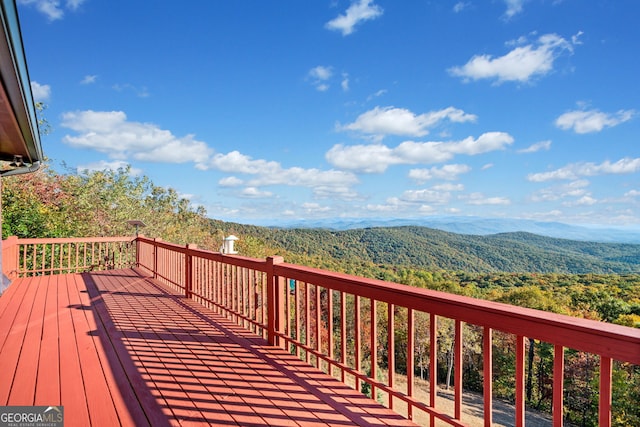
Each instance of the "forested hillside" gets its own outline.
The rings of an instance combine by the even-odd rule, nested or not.
[[[301,254],[314,258],[327,258],[348,261],[353,260],[371,263],[435,270],[447,270],[483,273],[488,272],[523,272],[583,274],[590,273],[640,273],[640,245],[584,242],[550,238],[527,233],[508,233],[485,236],[456,234],[424,227],[403,226],[399,227],[367,228],[336,231],[321,229],[287,229],[259,227],[219,222],[216,226],[245,237],[258,239],[263,245],[292,255]]]
[[[147,177],[132,174],[130,169],[79,172],[71,171],[65,174],[56,173],[45,165],[35,173],[10,177],[2,179],[2,238],[12,235],[25,238],[50,237],[124,236],[134,234],[134,229],[126,222],[130,220],[142,220],[147,226],[141,230],[143,234],[181,244],[196,243],[204,247],[219,246],[222,236],[215,235],[203,209],[192,207],[190,201],[180,196],[175,190],[154,185]]]

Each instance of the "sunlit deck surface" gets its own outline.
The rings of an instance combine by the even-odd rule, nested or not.
[[[281,426],[368,425],[415,425],[282,350],[269,346],[266,341],[134,270],[109,271],[49,276],[16,280],[0,298],[0,405],[64,405],[66,426],[114,425],[221,425]]]

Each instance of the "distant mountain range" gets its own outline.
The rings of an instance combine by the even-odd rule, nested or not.
[[[459,234],[478,235],[483,236],[502,233],[525,232],[549,237],[574,240],[611,243],[640,243],[640,227],[633,228],[623,227],[578,226],[557,222],[548,222],[520,219],[469,217],[441,216],[443,217],[434,217],[410,219],[390,219],[386,220],[374,219],[334,219],[263,223],[262,226],[274,226],[284,228],[318,228],[332,230],[348,230],[362,228],[383,227],[416,226],[427,227]]]
[[[551,237],[522,231],[481,235],[457,233],[421,226],[363,227],[340,230],[315,227],[298,228],[266,227],[228,223],[218,223],[215,227],[246,238],[250,236],[288,259],[294,258],[303,263],[307,260],[321,260],[325,263],[336,262],[366,265],[386,265],[411,267],[420,269],[474,272],[480,273],[495,272],[564,273],[575,274],[600,273],[640,273],[640,244],[585,241]]]

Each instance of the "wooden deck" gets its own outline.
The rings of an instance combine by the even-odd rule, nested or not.
[[[0,298],[0,405],[64,405],[65,426],[128,426],[205,425],[288,426],[415,425],[282,350],[267,345],[266,341],[240,328],[192,301],[187,300],[160,284],[131,270],[48,276],[16,280]]]

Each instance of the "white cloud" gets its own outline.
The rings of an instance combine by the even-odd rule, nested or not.
[[[556,119],[555,124],[558,128],[565,130],[573,130],[575,133],[582,134],[602,131],[606,127],[613,127],[632,119],[637,113],[633,110],[620,110],[615,113],[604,113],[597,110],[578,110],[565,113]]]
[[[51,95],[51,87],[48,85],[42,85],[35,81],[31,81],[31,89],[33,97],[35,102],[44,102],[49,100]]]
[[[213,168],[225,172],[249,174],[276,174],[281,171],[280,164],[274,161],[258,160],[254,160],[247,156],[237,151],[233,151],[226,154],[219,153],[214,155],[206,166],[206,169]]]
[[[461,164],[451,164],[440,167],[433,167],[429,169],[413,169],[409,171],[409,177],[420,183],[423,183],[431,179],[452,180],[456,180],[460,174],[467,173],[472,169],[469,166]]]
[[[520,13],[523,11],[523,6],[526,0],[504,0],[507,7],[507,9],[504,16],[507,20]]]
[[[399,164],[437,163],[447,161],[459,154],[466,155],[474,155],[503,149],[508,145],[513,143],[513,139],[509,134],[501,132],[487,132],[477,138],[469,137],[461,141],[447,142],[420,142],[406,141],[394,148],[379,144],[347,146],[339,144],[334,146],[327,152],[326,157],[331,164],[342,169],[353,170],[365,173],[380,173],[385,171],[389,166]]]
[[[113,159],[122,160],[130,158],[143,161],[173,163],[193,162],[199,164],[205,163],[213,151],[203,142],[195,140],[193,134],[178,138],[169,131],[161,129],[155,124],[128,121],[125,113],[121,111],[94,111],[88,110],[63,113],[62,126],[75,131],[77,135],[67,135],[62,138],[64,143],[77,148],[89,148],[106,154]]]
[[[461,1],[460,1],[456,3],[453,8],[454,13],[459,13],[466,9],[470,6],[470,3]]]
[[[448,70],[451,75],[458,77],[462,77],[464,81],[487,79],[495,80],[498,84],[509,81],[521,82],[523,83],[531,81],[535,77],[546,75],[552,71],[554,61],[563,53],[573,51],[573,44],[565,39],[555,34],[547,34],[539,37],[537,41],[523,46],[519,46],[503,56],[495,58],[490,54],[477,55],[473,57],[463,66],[452,67]]]
[[[584,33],[583,31],[579,31],[579,32],[572,36],[572,44],[575,45],[579,45],[583,44],[581,40],[579,39]]]
[[[145,87],[138,87],[128,83],[123,84],[115,84],[111,87],[118,92],[129,91],[133,92],[135,95],[141,98],[146,98],[150,96],[149,90]]]
[[[60,0],[18,0],[18,3],[24,5],[33,5],[40,12],[47,16],[47,18],[51,21],[62,19],[64,15],[64,9],[60,5]],[[86,0],[67,0],[65,4],[67,9],[74,11],[78,9]]]
[[[383,9],[373,3],[373,0],[361,0],[352,3],[343,15],[341,15],[326,23],[325,27],[330,30],[340,31],[343,36],[353,33],[356,25],[364,21],[376,19],[383,14]]]
[[[577,180],[564,184],[555,185],[537,191],[531,195],[531,200],[535,202],[545,202],[561,200],[566,198],[570,198],[582,197],[591,193],[588,192],[589,181],[583,179]]]
[[[446,120],[457,123],[470,122],[474,122],[478,119],[476,115],[466,113],[462,110],[452,107],[417,115],[406,109],[390,107],[377,107],[362,114],[352,123],[345,125],[337,125],[338,130],[347,131],[355,131],[378,136],[391,135],[411,136],[418,137],[429,134],[429,129]]]
[[[349,90],[349,76],[347,73],[343,73],[342,75],[342,79],[341,86],[343,90],[345,92]]]
[[[365,210],[372,212],[383,213],[396,212],[400,210],[401,206],[399,200],[395,198],[388,199],[386,204],[370,204],[366,205]]]
[[[512,203],[508,198],[504,197],[487,197],[481,193],[476,192],[470,194],[458,197],[462,200],[465,200],[467,204],[474,205],[508,205]]]
[[[76,10],[86,1],[84,0],[67,0],[66,3],[67,7],[72,10]]]
[[[241,197],[250,198],[268,198],[273,196],[273,193],[266,191],[259,190],[258,188],[254,187],[246,187],[240,194]]]
[[[550,149],[552,142],[549,140],[545,140],[547,141],[542,141],[535,143],[524,149],[518,150],[518,153],[528,154],[529,153],[533,153],[544,150],[546,151]]]
[[[41,13],[45,14],[50,21],[60,19],[64,16],[64,11],[60,7],[59,0],[19,0],[19,4],[28,5],[35,5],[36,9]]]
[[[327,212],[331,210],[331,207],[327,206],[323,206],[317,203],[309,202],[305,203],[304,202],[301,206],[304,211],[308,214],[315,214],[321,212]]]
[[[358,196],[350,188],[358,182],[357,176],[349,172],[333,170],[306,169],[298,167],[284,168],[277,162],[260,159],[254,159],[237,151],[233,151],[226,154],[219,153],[212,156],[206,164],[200,165],[200,169],[216,169],[224,172],[244,174],[254,176],[247,181],[236,178],[228,178],[223,181],[226,186],[242,184],[257,188],[266,186],[283,185],[311,188],[318,197],[333,197],[343,199],[352,199]]]
[[[98,76],[96,75],[87,75],[81,80],[80,84],[86,85],[88,84],[92,84],[96,82]]]
[[[449,191],[463,191],[465,187],[464,186],[463,184],[444,183],[442,184],[435,185],[431,188],[434,190],[451,192]]]
[[[130,167],[129,163],[125,161],[108,161],[103,160],[91,163],[83,165],[80,165],[75,169],[79,172],[86,171],[90,172],[97,171],[102,171],[109,170],[116,171]],[[129,168],[131,175],[138,176],[142,174],[142,170],[135,168]]]
[[[388,92],[386,89],[383,89],[379,90],[373,94],[368,96],[366,101],[370,101],[387,93]]]
[[[316,66],[309,71],[307,75],[310,80],[317,90],[323,92],[329,89],[329,84],[327,83],[333,75],[333,71],[332,67],[328,66]]]
[[[385,171],[389,165],[404,163],[403,161],[394,154],[394,150],[386,146],[377,144],[371,145],[366,145],[346,146],[339,144],[333,146],[326,154],[326,159],[333,165],[339,168],[353,170],[365,173],[380,173]]]
[[[403,202],[414,203],[443,204],[447,204],[451,198],[451,193],[447,191],[440,191],[432,189],[422,189],[420,190],[408,190],[403,193],[400,198]]]
[[[595,199],[590,195],[584,195],[584,196],[580,198],[573,202],[569,202],[564,204],[566,206],[589,206],[593,205],[597,203],[597,200]]]
[[[315,79],[322,80],[327,80],[332,77],[333,71],[332,73],[332,68],[327,66],[316,66],[309,71],[309,76]]]
[[[218,183],[221,187],[236,187],[241,185],[245,182],[243,180],[234,176],[229,176],[231,177],[226,177],[219,180]]]
[[[573,163],[553,171],[537,173],[528,175],[527,180],[534,182],[543,182],[553,180],[574,180],[580,177],[610,174],[626,174],[640,172],[640,158],[630,158],[626,157],[614,163],[607,161],[597,164],[590,162],[586,163]]]

